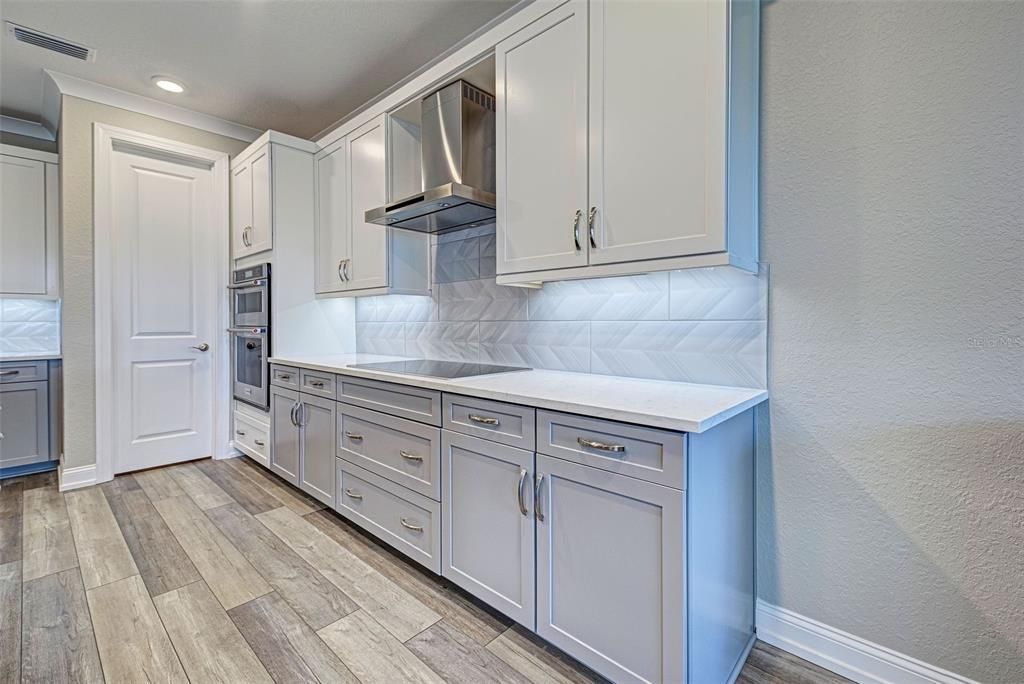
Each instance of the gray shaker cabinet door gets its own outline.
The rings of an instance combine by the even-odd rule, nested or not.
[[[442,575],[480,599],[532,630],[535,622],[535,574],[534,517],[532,490],[534,453],[527,451],[444,430],[442,434],[442,480],[443,550]]]
[[[301,473],[300,489],[333,508],[334,500],[336,467],[335,444],[336,405],[333,400],[302,394],[299,414],[302,425],[301,434]]]
[[[25,382],[0,385],[0,468],[6,468],[50,461],[48,385],[44,382]]]
[[[539,515],[537,522],[537,633],[613,681],[621,683],[677,683],[685,680],[684,548],[684,492],[555,458],[537,455]]]
[[[299,428],[294,420],[296,413],[295,409],[299,398],[298,392],[271,386],[272,444],[270,468],[273,472],[292,484],[298,485],[300,446]]]

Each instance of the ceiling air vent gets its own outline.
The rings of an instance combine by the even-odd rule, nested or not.
[[[86,46],[49,34],[7,21],[6,26],[7,34],[17,41],[30,44],[84,61],[95,61],[95,50]]]

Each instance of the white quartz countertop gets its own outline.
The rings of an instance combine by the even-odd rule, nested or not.
[[[765,390],[617,377],[582,373],[541,370],[520,371],[456,379],[435,378],[352,368],[351,365],[387,361],[408,360],[402,357],[365,354],[341,355],[285,355],[271,357],[270,362],[359,377],[566,412],[687,432],[702,432],[766,400],[769,394]]]
[[[0,353],[0,362],[11,361],[26,361],[49,360],[57,360],[62,358],[61,353]]]

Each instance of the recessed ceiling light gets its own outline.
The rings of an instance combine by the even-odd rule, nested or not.
[[[178,94],[184,92],[185,88],[182,84],[166,76],[154,76],[152,79],[153,83],[158,87],[168,92]]]

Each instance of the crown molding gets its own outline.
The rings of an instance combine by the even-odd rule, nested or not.
[[[142,114],[250,143],[264,132],[253,128],[150,98],[121,90],[51,70],[44,70],[49,84],[44,84],[43,125],[54,132],[58,128],[60,115],[60,96],[71,96]]]
[[[55,141],[55,137],[51,131],[42,124],[4,115],[0,115],[0,131],[47,141],[51,142]]]

